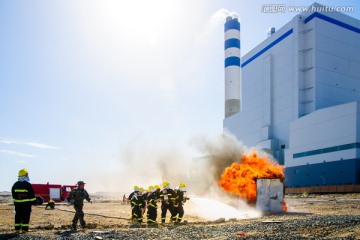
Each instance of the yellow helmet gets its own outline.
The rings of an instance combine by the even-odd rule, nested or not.
[[[144,190],[144,188],[142,187],[140,187],[140,192],[143,192]]]
[[[182,182],[182,183],[179,184],[179,188],[182,188],[186,186],[186,184]]]
[[[165,188],[169,186],[171,184],[169,182],[165,181],[162,183],[163,188]]]
[[[53,202],[53,199],[50,198],[49,202]]]
[[[18,174],[18,177],[22,177],[27,175],[28,174],[28,170],[24,168],[20,170]]]
[[[139,187],[138,186],[134,186],[134,191],[139,191]]]
[[[160,189],[159,185],[155,185],[154,188],[157,189],[155,190]]]

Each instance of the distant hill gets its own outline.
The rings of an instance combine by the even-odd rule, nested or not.
[[[0,191],[0,196],[4,196],[3,197],[7,196],[11,196],[11,192],[6,191],[2,191],[1,193]]]

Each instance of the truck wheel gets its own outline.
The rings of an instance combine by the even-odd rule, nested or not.
[[[38,196],[36,198],[36,205],[42,205],[44,201],[42,197]]]

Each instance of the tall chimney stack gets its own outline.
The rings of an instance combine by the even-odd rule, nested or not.
[[[228,16],[225,23],[224,27],[225,37],[225,97],[225,118],[226,118],[240,112],[240,88],[241,80],[240,51],[240,23],[238,19],[234,17]]]

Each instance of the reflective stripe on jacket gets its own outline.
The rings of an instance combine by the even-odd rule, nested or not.
[[[36,199],[34,191],[32,186],[29,182],[25,181],[18,181],[13,185],[12,190],[12,194],[13,200],[15,204],[20,204],[27,203],[33,205],[35,205],[36,201]]]

